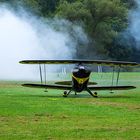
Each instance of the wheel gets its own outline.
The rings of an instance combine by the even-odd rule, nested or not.
[[[98,97],[97,94],[97,92],[94,92],[93,95],[94,97]]]
[[[97,92],[94,92],[95,95],[97,95]]]
[[[67,91],[64,91],[64,95],[67,95]]]
[[[63,97],[67,97],[67,91],[64,91]]]

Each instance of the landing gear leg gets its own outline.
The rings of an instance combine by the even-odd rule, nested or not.
[[[97,97],[97,92],[92,93],[90,89],[88,88],[87,87],[87,92],[92,96],[97,98],[98,96]]]

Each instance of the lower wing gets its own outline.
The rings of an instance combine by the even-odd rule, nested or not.
[[[89,86],[87,87],[91,90],[127,90],[134,89],[137,87],[133,86]]]
[[[40,84],[22,84],[22,86],[36,88],[40,88],[53,89],[66,90],[71,90],[72,88],[72,86],[64,85],[54,85]]]
[[[41,88],[52,89],[67,90],[71,90],[72,88],[72,86],[66,85],[55,85],[41,84],[24,84],[21,86],[36,88]],[[135,86],[89,86],[87,87],[91,90],[128,90],[136,88]]]

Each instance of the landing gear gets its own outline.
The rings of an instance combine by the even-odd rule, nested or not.
[[[92,96],[96,98],[98,97],[97,94],[97,92],[92,93],[90,89],[88,88],[85,90]],[[67,92],[68,91],[64,91],[63,97],[67,97],[73,90],[71,88],[71,90]],[[76,91],[75,94],[76,95],[77,95]]]
[[[87,87],[87,92],[92,96],[96,98],[98,97],[97,94],[97,92],[92,93],[90,89],[88,88]]]
[[[63,97],[67,97],[72,91],[72,88],[71,90],[67,92],[68,91],[64,91]]]

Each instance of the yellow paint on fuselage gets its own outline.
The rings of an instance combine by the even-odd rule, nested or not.
[[[79,83],[77,84],[82,84],[86,82],[88,79],[89,81],[89,77],[81,78],[75,77],[73,74],[72,77]]]

